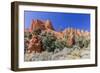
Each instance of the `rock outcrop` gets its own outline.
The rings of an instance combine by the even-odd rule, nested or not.
[[[50,20],[46,20],[45,23],[45,28],[48,29],[54,30],[53,26],[52,25]]]
[[[32,32],[32,31],[40,29],[41,30],[45,30],[49,29],[54,30],[54,29],[50,21],[48,20],[44,21],[40,20],[36,19],[38,20],[32,20],[32,22],[29,28],[29,31]]]

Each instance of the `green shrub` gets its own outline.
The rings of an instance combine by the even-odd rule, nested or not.
[[[65,40],[59,39],[58,41],[58,38],[55,42],[55,48],[62,50],[62,49],[66,47],[66,43]]]
[[[54,33],[50,33],[44,32],[42,34],[41,32],[40,38],[41,36],[43,47],[43,48],[49,52],[50,52],[54,51],[55,47],[54,43],[55,44],[56,37],[52,34]]]
[[[76,37],[75,40],[75,44],[81,48],[85,47],[86,48],[87,48],[90,42],[90,40],[88,39],[85,38],[87,37],[79,36],[81,37]]]
[[[24,37],[27,38],[29,37],[30,33],[31,32],[24,32]]]
[[[89,39],[85,39],[84,42],[84,46],[86,49],[89,45],[90,44],[90,40]]]

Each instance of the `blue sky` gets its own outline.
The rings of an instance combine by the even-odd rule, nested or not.
[[[29,28],[29,27],[31,23],[32,19],[37,19],[46,21],[44,20],[50,20],[51,21],[53,26],[56,31],[64,30],[66,28],[70,27],[78,29],[82,29],[85,30],[90,31],[90,14],[75,13],[68,13],[54,12],[44,12],[30,11],[24,11],[24,17],[25,15],[24,19],[25,18],[24,20],[25,24],[25,28]]]

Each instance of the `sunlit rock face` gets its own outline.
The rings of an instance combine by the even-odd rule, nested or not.
[[[72,47],[72,46],[74,43],[74,29],[70,28],[68,28],[64,30],[63,33],[67,38],[66,40],[66,44],[68,47]]]
[[[46,29],[49,29],[54,30],[54,29],[50,20],[46,20],[44,24]]]
[[[30,33],[31,32],[38,29],[45,30],[50,29],[54,30],[54,29],[50,21],[48,20],[44,21],[36,19],[37,20],[32,20],[32,22],[29,28]]]
[[[45,23],[39,20],[32,20],[31,24],[29,28],[30,33],[31,32],[38,29],[44,30],[45,28],[45,26],[43,24]]]

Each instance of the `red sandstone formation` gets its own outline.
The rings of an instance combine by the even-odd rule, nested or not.
[[[37,20],[32,20],[31,26],[29,27],[29,31],[32,32],[34,30],[40,29],[43,30],[50,29],[54,30],[54,29],[50,21],[48,20],[44,22],[45,21]]]
[[[32,20],[31,26],[29,28],[29,32],[31,32],[38,29],[43,30],[47,32],[51,32],[54,33],[54,37],[55,35],[58,39],[60,39],[58,38],[63,39],[63,36],[66,35],[67,37],[67,38],[66,42],[67,46],[72,46],[74,44],[75,40],[74,35],[79,36],[91,37],[90,36],[90,32],[77,29],[70,28],[66,28],[65,30],[59,32],[55,31],[53,27],[51,22],[50,21],[50,20],[43,21],[39,20]],[[30,52],[31,54],[32,51],[39,52],[43,51],[42,45],[41,42],[42,41],[38,38],[39,37],[34,35],[31,40],[30,40],[28,49]]]

